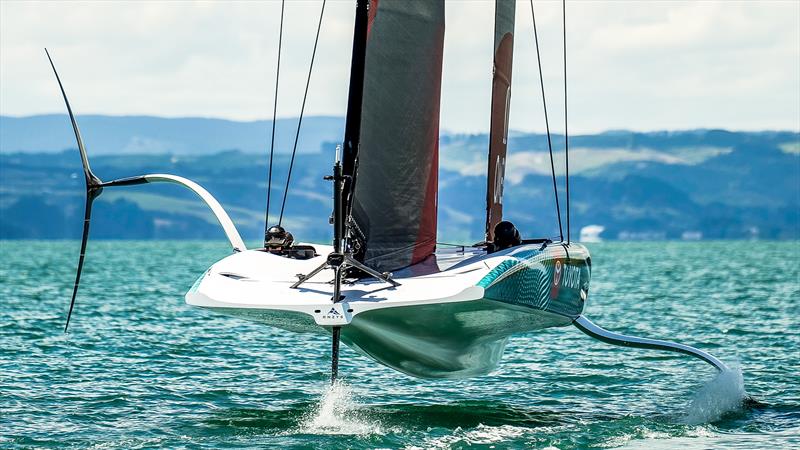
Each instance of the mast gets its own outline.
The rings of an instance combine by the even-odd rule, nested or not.
[[[334,211],[333,215],[334,235],[334,252],[329,255],[326,262],[315,271],[328,267],[333,268],[335,273],[333,302],[338,303],[341,298],[341,286],[343,273],[348,266],[357,268],[360,264],[344,253],[349,248],[341,248],[346,238],[345,232],[351,206],[357,163],[360,135],[364,80],[364,75],[369,14],[369,0],[357,0],[348,99],[342,160],[340,164],[338,146],[332,179],[334,183]],[[336,381],[338,374],[341,327],[335,326],[331,328],[332,336],[331,359],[331,384]],[[295,288],[312,274],[303,278],[291,287]]]
[[[502,200],[507,148],[508,127],[511,93],[511,88],[515,2],[506,0],[495,0],[495,21],[494,54],[490,124],[490,137],[487,173],[486,220],[486,241],[491,242],[494,238],[494,226],[502,220]]]
[[[350,214],[352,204],[352,194],[354,189],[361,128],[361,118],[363,98],[366,51],[366,46],[369,26],[370,0],[357,0],[349,87],[342,160],[342,173],[345,178],[342,194],[344,203],[344,213],[341,220],[345,221]],[[337,224],[343,228],[344,224]]]

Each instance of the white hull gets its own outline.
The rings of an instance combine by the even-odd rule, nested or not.
[[[401,284],[397,287],[372,279],[359,280],[342,286],[343,301],[333,304],[332,270],[323,271],[294,290],[290,286],[297,281],[297,274],[307,273],[325,261],[325,257],[332,249],[327,246],[317,246],[319,256],[306,260],[298,260],[254,250],[234,254],[216,263],[200,278],[185,296],[188,304],[295,332],[328,333],[331,326],[342,326],[342,339],[346,344],[383,364],[410,375],[429,378],[460,378],[485,374],[493,370],[499,361],[509,335],[568,325],[582,312],[589,281],[588,254],[582,246],[573,244],[567,248],[558,244],[550,244],[542,252],[538,243],[490,254],[478,249],[447,249],[421,263],[395,273],[393,278]]]

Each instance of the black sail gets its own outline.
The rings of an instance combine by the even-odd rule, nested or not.
[[[419,262],[434,253],[436,240],[438,173],[438,142],[444,23],[444,0],[372,0],[369,5],[369,21],[367,29],[362,102],[355,186],[352,198],[352,214],[364,247],[359,256],[368,265],[380,271],[391,271]]]
[[[486,220],[486,236],[487,242],[494,239],[493,233],[495,225],[502,220],[502,203],[506,158],[509,114],[510,107],[515,5],[514,0],[495,0],[495,11],[494,58],[491,105],[490,142],[487,177]]]

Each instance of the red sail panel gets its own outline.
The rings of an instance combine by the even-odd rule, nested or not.
[[[507,147],[508,125],[511,94],[511,88],[515,2],[507,0],[496,0],[495,8],[494,68],[493,73],[490,124],[490,141],[487,176],[486,219],[486,241],[492,241],[494,237],[493,233],[495,225],[501,221],[503,210],[502,203]]]
[[[392,271],[419,262],[433,253],[436,241],[438,173],[438,141],[444,25],[444,0],[373,0],[370,4],[370,20],[367,41],[357,174],[353,199],[353,219],[364,238],[363,261],[377,270]]]

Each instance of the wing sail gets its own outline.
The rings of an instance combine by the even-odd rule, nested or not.
[[[363,236],[362,262],[380,271],[392,271],[423,260],[435,251],[437,216],[439,118],[444,28],[444,0],[372,0],[369,5],[369,22],[367,30],[359,145],[357,151],[357,173],[352,202],[352,212],[355,223]]]

